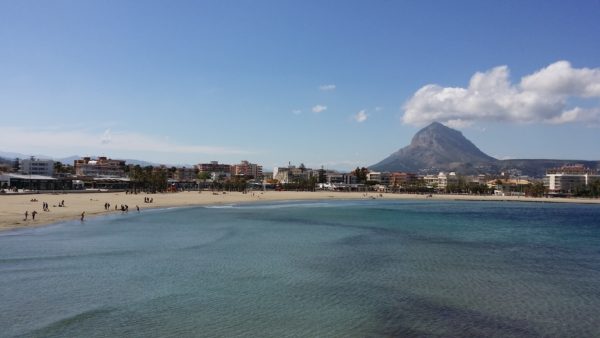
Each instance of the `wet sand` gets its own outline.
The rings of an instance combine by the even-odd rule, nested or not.
[[[372,199],[437,200],[461,200],[548,202],[561,203],[593,203],[600,204],[600,199],[536,198],[509,196],[485,196],[436,194],[431,197],[424,195],[383,193],[381,198],[379,193],[317,191],[319,192],[279,192],[275,191],[261,192],[251,192],[244,194],[239,192],[215,193],[208,191],[200,192],[185,192],[154,194],[126,194],[122,192],[107,192],[54,194],[0,195],[0,231],[18,228],[44,225],[69,220],[79,220],[85,211],[85,220],[99,215],[122,212],[120,208],[121,204],[129,206],[129,213],[136,212],[136,205],[140,207],[140,213],[149,208],[160,208],[180,206],[227,204],[249,202],[302,200],[351,199]],[[43,211],[42,202],[48,203],[50,211]],[[144,197],[152,198],[154,203],[144,203]],[[110,210],[105,210],[104,203],[110,203]],[[33,211],[38,212],[34,221],[31,215]],[[65,207],[58,207],[59,203],[64,200]],[[25,211],[29,213],[24,221]],[[119,210],[114,210],[116,204]],[[37,202],[30,201],[37,198]]]

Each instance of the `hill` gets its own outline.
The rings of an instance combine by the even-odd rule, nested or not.
[[[558,167],[566,164],[579,163],[594,169],[600,168],[600,161],[569,160],[551,159],[522,159],[498,160],[484,153],[470,141],[460,132],[436,122],[435,122],[416,133],[409,145],[397,151],[381,161],[369,167],[371,170],[387,172],[400,171],[408,172],[435,173],[439,171],[455,171],[461,174],[494,174],[510,170],[519,172],[523,175],[538,177],[543,176],[547,169]]]
[[[465,167],[480,168],[489,168],[499,161],[484,153],[458,131],[445,126],[437,122],[435,122],[417,132],[409,145],[399,150],[370,168],[377,171],[408,171],[415,172],[421,170],[454,170],[459,171]]]

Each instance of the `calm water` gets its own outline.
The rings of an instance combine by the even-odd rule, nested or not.
[[[0,336],[74,337],[253,336],[361,337],[366,336],[468,336],[529,337],[542,336],[599,337],[600,329],[600,206],[488,202],[380,201],[286,203],[147,211],[67,223],[0,234]]]

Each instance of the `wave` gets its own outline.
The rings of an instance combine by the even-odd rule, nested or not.
[[[69,327],[73,327],[85,321],[95,320],[106,317],[115,309],[104,307],[101,307],[93,309],[87,310],[68,316],[58,319],[38,329],[31,331],[27,336],[44,337],[58,335],[64,335],[69,329]]]

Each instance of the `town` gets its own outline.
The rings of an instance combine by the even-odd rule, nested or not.
[[[1,193],[109,191],[144,192],[149,193],[203,190],[222,191],[272,190],[311,191],[319,190],[390,193],[435,194],[439,193],[484,195],[546,197],[600,197],[600,173],[581,164],[571,164],[547,170],[545,177],[531,177],[523,175],[516,169],[491,174],[463,175],[458,172],[441,172],[435,174],[400,172],[384,172],[372,171],[365,167],[346,172],[321,168],[308,168],[304,164],[275,167],[271,172],[263,171],[263,166],[244,160],[237,164],[226,164],[213,161],[189,167],[171,167],[163,165],[144,166],[129,164],[125,161],[103,157],[83,157],[68,165],[57,161],[32,157],[25,159],[15,159],[9,164],[0,164],[0,181]]]

